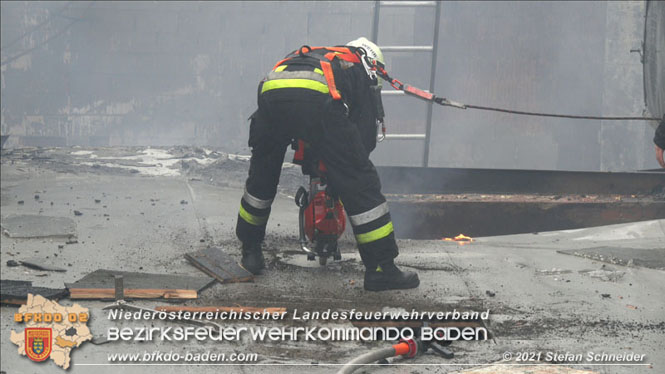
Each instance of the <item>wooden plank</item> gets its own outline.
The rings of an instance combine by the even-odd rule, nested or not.
[[[115,295],[115,275],[123,275],[124,298],[154,298],[187,299],[197,298],[199,292],[214,282],[214,279],[203,277],[196,277],[176,275],[126,272],[101,269],[87,275],[74,283],[66,284],[72,299],[88,298],[93,299],[113,299]]]
[[[196,252],[186,254],[185,258],[189,260],[193,265],[207,274],[213,277],[222,283],[239,282],[248,282],[253,281],[253,275],[242,267],[227,254],[223,252],[220,248],[214,247],[210,247]]]
[[[159,289],[125,289],[124,294],[125,298],[146,298],[150,299],[154,298],[177,299],[195,299],[199,296],[196,290]],[[94,299],[98,298],[107,299],[113,299],[115,296],[115,289],[104,289],[82,288],[80,289],[70,289],[70,298],[75,299]]]
[[[158,306],[154,310],[168,312],[177,312],[181,311],[186,312],[199,312],[203,313],[212,312],[235,312],[240,313],[244,312],[255,313],[262,313],[266,312],[270,314],[277,313],[285,313],[288,309],[279,307],[266,308],[252,307],[243,307],[209,306],[196,307],[194,306]]]

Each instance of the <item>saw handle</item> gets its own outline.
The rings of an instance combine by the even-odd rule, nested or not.
[[[304,223],[305,215],[305,211],[308,205],[309,198],[308,193],[304,187],[300,186],[295,196],[295,202],[299,209],[298,223],[299,225],[299,240],[301,248],[305,253],[312,254],[315,252],[307,247],[308,243],[305,231],[305,221]]]

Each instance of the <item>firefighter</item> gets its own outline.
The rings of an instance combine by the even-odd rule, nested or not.
[[[236,233],[242,244],[242,266],[256,275],[265,267],[261,247],[273,200],[275,196],[286,149],[294,139],[301,139],[308,143],[315,154],[326,166],[328,183],[340,198],[349,217],[366,271],[364,281],[364,289],[373,291],[414,288],[420,284],[416,273],[401,271],[392,260],[399,255],[388,206],[382,193],[379,177],[368,155],[376,146],[377,123],[383,119],[383,110],[380,97],[381,81],[373,72],[371,64],[377,64],[383,67],[384,61],[381,49],[365,38],[358,38],[345,46],[329,47],[302,47],[277,64],[261,82],[258,89],[258,110],[251,116],[249,142],[252,152],[249,171],[238,215]]]

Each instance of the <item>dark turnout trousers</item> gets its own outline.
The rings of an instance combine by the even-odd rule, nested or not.
[[[357,126],[347,118],[347,110],[342,102],[332,100],[329,95],[303,89],[281,89],[263,93],[259,97],[259,109],[251,118],[249,142],[252,152],[249,173],[239,212],[236,230],[238,238],[244,243],[259,242],[263,240],[272,202],[275,196],[286,149],[293,139],[301,139],[310,144],[311,149],[326,165],[328,183],[336,195],[340,197],[353,228],[363,262],[367,268],[373,269],[379,264],[391,260],[397,256],[398,250],[394,237],[393,226],[386,201],[380,190],[381,186],[377,172],[362,141]]]

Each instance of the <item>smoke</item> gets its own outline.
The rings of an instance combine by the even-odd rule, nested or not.
[[[374,2],[101,2],[1,2],[2,68],[2,135],[38,137],[23,139],[73,145],[213,145],[230,152],[247,153],[248,117],[255,108],[257,83],[276,61],[300,45],[341,44],[371,32]],[[644,3],[563,2],[442,2],[436,73],[436,93],[463,102],[521,109],[580,114],[637,114],[643,107],[640,57],[628,51],[641,43]],[[619,170],[655,167],[655,161],[643,155],[652,135],[643,123],[607,123],[525,117],[434,107],[430,166],[589,170]],[[381,10],[379,45],[430,45],[433,39],[434,15],[432,8],[413,9],[403,7]],[[392,133],[424,133],[427,105],[412,98],[386,97],[388,131]],[[429,85],[431,53],[387,52],[387,70],[398,79],[426,89]],[[380,165],[420,165],[423,151],[422,141],[384,141],[372,157]]]

